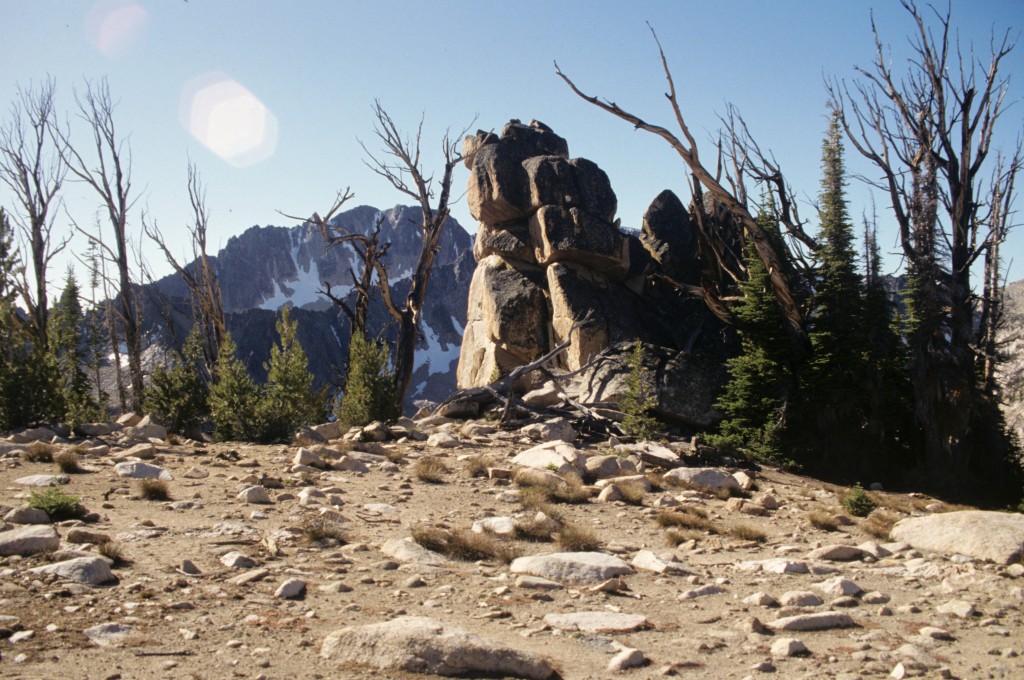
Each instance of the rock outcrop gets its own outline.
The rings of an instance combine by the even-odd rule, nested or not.
[[[569,348],[557,360],[562,368],[575,372],[612,347],[626,348],[638,338],[652,347],[650,372],[658,378],[660,414],[705,428],[716,418],[711,403],[724,376],[724,361],[728,354],[728,335],[700,300],[685,298],[651,275],[661,274],[681,283],[699,286],[703,267],[698,255],[697,232],[690,214],[670,190],[660,193],[646,213],[640,235],[621,229],[616,219],[617,199],[606,174],[590,160],[569,157],[568,143],[542,123],[510,121],[499,135],[482,132],[465,140],[463,154],[470,171],[467,198],[471,213],[480,222],[473,251],[478,263],[470,289],[469,305],[458,370],[458,387],[481,386],[569,341]],[[625,353],[613,350],[601,366],[584,374],[576,389],[586,402],[618,401],[622,388],[614,377],[623,372]],[[589,321],[574,328],[589,313]]]

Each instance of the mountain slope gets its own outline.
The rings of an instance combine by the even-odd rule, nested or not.
[[[327,249],[318,230],[308,224],[293,227],[255,226],[230,239],[225,247],[210,260],[221,285],[227,325],[252,376],[264,381],[278,308],[287,304],[294,308],[300,340],[307,354],[318,385],[337,386],[346,363],[350,330],[348,318],[316,291],[330,282],[333,294],[353,302],[350,269],[359,271],[354,253],[344,246]],[[407,401],[443,398],[454,390],[456,367],[466,315],[469,285],[475,265],[472,255],[472,237],[453,219],[448,220],[435,260],[422,319],[415,369]],[[392,295],[398,301],[408,292],[408,278],[419,258],[418,208],[398,206],[384,212],[366,205],[339,214],[332,222],[354,232],[370,233],[377,220],[382,218],[381,241],[392,243],[384,260],[392,282]],[[142,289],[146,333],[162,344],[179,343],[191,325],[186,288],[177,275],[170,275]],[[391,321],[376,290],[372,298],[367,327],[371,335],[394,339]]]

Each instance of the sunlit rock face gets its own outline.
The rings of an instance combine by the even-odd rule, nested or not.
[[[589,382],[578,385],[579,395],[592,402],[618,400],[628,345],[638,339],[652,346],[652,374],[657,376],[662,415],[705,428],[719,417],[711,405],[725,376],[724,363],[735,339],[699,300],[685,298],[652,277],[662,273],[683,284],[700,285],[702,269],[693,218],[671,191],[662,192],[648,210],[639,233],[621,229],[616,217],[617,199],[606,174],[591,160],[570,157],[568,143],[543,123],[512,121],[498,135],[482,131],[464,140],[463,155],[470,170],[466,195],[470,212],[479,223],[473,252],[478,264],[472,283],[458,372],[459,387],[480,386],[538,358],[567,340],[568,348],[554,360],[560,367],[574,372],[607,352],[601,363],[585,373]]]
[[[335,385],[348,361],[349,320],[320,292],[329,282],[332,294],[353,304],[351,271],[360,271],[355,255],[347,247],[326,248],[319,231],[307,224],[293,227],[255,226],[230,239],[222,250],[210,259],[221,286],[228,327],[251,374],[262,381],[270,347],[276,335],[275,324],[278,309],[285,304],[293,306],[292,316],[298,321],[298,333],[318,384]],[[451,217],[443,234],[431,277],[421,321],[414,374],[407,401],[445,398],[455,389],[455,372],[466,319],[470,283],[475,266],[471,253],[472,237]],[[385,260],[395,300],[403,299],[419,254],[419,237],[415,224],[420,218],[419,208],[399,206],[383,211],[363,205],[336,216],[333,222],[353,232],[370,233],[378,219],[382,220],[380,242],[391,242]],[[171,275],[146,288],[141,297],[147,307],[143,315],[150,335],[170,344],[173,337],[183,338],[191,325],[187,290],[177,275]],[[390,337],[393,327],[378,294],[373,295],[368,322],[370,334]],[[167,309],[160,310],[160,297],[168,301]],[[171,316],[170,327],[164,317]]]

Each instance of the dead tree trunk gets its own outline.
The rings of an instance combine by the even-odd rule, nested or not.
[[[87,161],[71,143],[66,132],[59,133],[65,150],[65,161],[71,174],[92,188],[99,195],[114,232],[114,249],[104,244],[97,235],[81,231],[91,241],[98,244],[117,269],[117,303],[127,351],[131,385],[130,410],[141,414],[144,383],[141,361],[141,336],[139,312],[129,265],[129,248],[127,232],[128,214],[137,199],[131,194],[131,150],[125,148],[125,141],[118,137],[113,117],[114,107],[106,80],[98,84],[87,83],[84,95],[76,95],[80,116],[90,127],[95,155],[94,164]]]

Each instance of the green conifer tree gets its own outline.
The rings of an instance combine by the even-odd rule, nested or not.
[[[207,371],[205,364],[205,340],[197,323],[189,333],[182,349],[180,360],[169,367],[159,367],[152,374],[145,395],[145,408],[171,431],[196,436],[200,425],[209,414],[209,387],[205,378]]]
[[[266,428],[260,439],[275,441],[286,439],[302,426],[315,424],[325,419],[326,389],[313,390],[313,377],[309,370],[307,356],[297,338],[297,321],[291,318],[288,306],[282,308],[280,317],[276,325],[280,341],[272,346],[267,366],[268,378],[261,404],[261,412]]]
[[[237,347],[230,334],[226,334],[219,351],[208,401],[216,439],[221,441],[232,440],[252,441],[258,428],[257,409],[260,404],[260,393],[256,384],[249,375],[244,365],[236,356]]]
[[[650,410],[656,406],[658,402],[652,377],[644,366],[645,352],[642,341],[635,341],[628,360],[629,371],[625,377],[625,394],[619,406],[625,415],[622,422],[622,428],[625,434],[632,436],[639,440],[650,440],[661,428],[659,421],[650,415]]]
[[[344,393],[335,414],[340,425],[344,428],[366,425],[376,420],[388,421],[398,417],[399,410],[394,387],[394,377],[388,368],[389,362],[387,346],[367,339],[362,331],[356,329],[351,336],[349,352],[349,363]]]
[[[710,443],[742,451],[758,459],[775,464],[788,464],[792,462],[785,450],[786,436],[790,406],[795,397],[797,353],[794,349],[785,318],[774,296],[768,272],[752,243],[748,241],[744,253],[748,278],[739,285],[744,298],[733,308],[741,344],[741,353],[728,362],[729,381],[715,405],[726,414],[717,434],[709,438]],[[757,216],[758,225],[772,235],[779,234],[772,205],[761,206]]]
[[[89,377],[85,371],[86,353],[83,336],[84,314],[81,303],[79,287],[73,269],[69,268],[66,274],[64,289],[58,301],[51,311],[51,318],[48,324],[50,360],[55,364],[56,378],[66,420],[73,424],[97,420],[99,415],[98,406],[92,396],[92,388]]]

